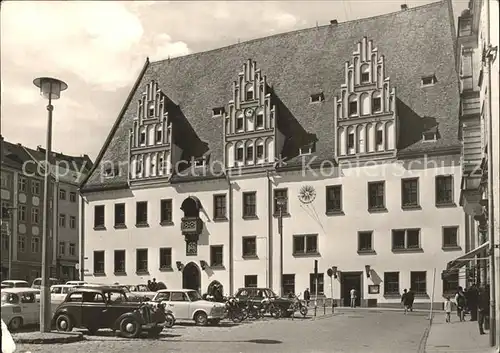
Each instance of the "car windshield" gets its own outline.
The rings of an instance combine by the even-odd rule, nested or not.
[[[153,301],[158,302],[164,301],[168,301],[170,298],[170,293],[168,292],[158,292],[154,298]]]
[[[187,294],[191,302],[195,301],[202,300],[202,298],[198,292],[194,291],[188,291]]]
[[[279,297],[276,293],[269,289],[268,292],[270,297],[273,298],[277,298]]]
[[[18,304],[19,302],[19,297],[17,294],[11,293],[2,293],[1,298],[1,303],[4,304]]]

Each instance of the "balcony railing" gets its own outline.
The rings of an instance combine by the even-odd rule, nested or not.
[[[184,235],[196,234],[200,234],[202,232],[203,228],[203,221],[198,217],[183,217],[181,221],[181,230]]]

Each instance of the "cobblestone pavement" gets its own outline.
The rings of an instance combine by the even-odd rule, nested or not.
[[[175,326],[169,330],[165,330],[159,340],[147,339],[137,339],[131,340],[111,336],[110,332],[103,331],[94,336],[87,336],[87,341],[61,345],[18,345],[18,352],[47,353],[71,353],[82,351],[98,353],[109,352],[113,353],[147,351],[147,353],[179,352],[184,353],[296,353],[348,353],[362,352],[373,353],[418,353],[424,331],[429,325],[425,317],[413,315],[406,316],[399,313],[383,312],[351,312],[310,320],[298,319],[294,320],[286,319],[279,320],[269,319],[242,323],[238,325],[223,322],[219,327],[198,327],[190,325]]]

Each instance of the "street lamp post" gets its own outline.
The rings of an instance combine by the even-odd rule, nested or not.
[[[12,235],[10,229],[12,225],[12,211],[18,208],[15,207],[2,207],[2,212],[0,222],[2,229],[5,222],[6,223],[6,227],[8,243],[8,279],[11,280],[12,278],[12,270],[13,248],[13,239],[11,239]]]
[[[33,81],[34,85],[40,89],[40,94],[48,100],[47,110],[48,112],[47,133],[46,138],[47,140],[46,147],[44,179],[44,205],[42,239],[42,276],[41,285],[40,308],[40,332],[50,332],[51,328],[51,308],[49,275],[49,265],[48,260],[49,250],[48,233],[50,221],[49,211],[50,207],[49,197],[50,165],[50,160],[52,140],[52,115],[53,109],[52,100],[59,99],[61,91],[66,90],[68,86],[64,82],[54,78],[44,77],[40,77]]]
[[[284,295],[283,290],[283,210],[287,202],[287,198],[285,197],[276,197],[276,201],[279,211],[278,225],[278,229],[280,237],[280,271],[279,269],[280,277],[280,295],[282,296]]]

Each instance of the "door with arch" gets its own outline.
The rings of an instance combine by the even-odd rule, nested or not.
[[[183,272],[183,289],[191,289],[200,292],[201,288],[201,273],[199,267],[195,263],[191,262],[184,267]]]

